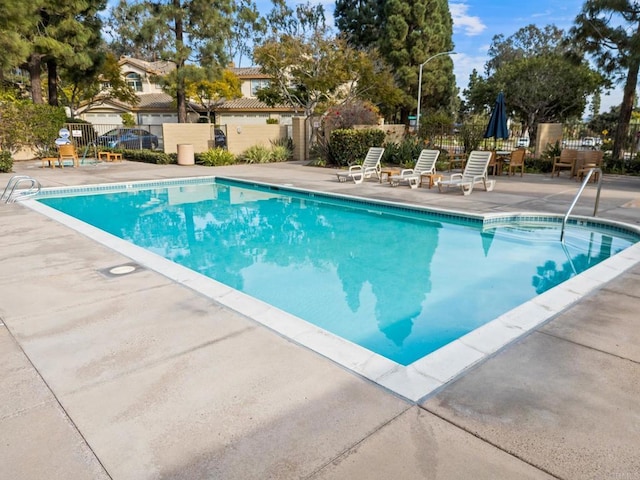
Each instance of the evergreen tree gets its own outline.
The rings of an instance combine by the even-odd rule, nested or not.
[[[577,40],[582,42],[587,52],[593,54],[599,67],[615,81],[620,83],[624,82],[623,98],[620,109],[618,124],[616,128],[612,156],[616,159],[620,158],[625,143],[634,106],[640,65],[640,4],[633,0],[587,0],[575,21],[576,25],[572,30]]]
[[[155,58],[159,60],[172,61],[176,66],[175,74],[172,78],[175,83],[167,86],[167,90],[174,92],[177,103],[178,122],[185,123],[187,119],[185,66],[190,62],[197,64],[211,71],[219,72],[228,62],[225,45],[230,38],[233,19],[232,0],[139,0],[135,1],[121,0],[114,9],[110,21],[117,36],[122,38],[124,44],[130,44],[143,51],[155,52]],[[128,21],[135,21],[135,29]]]
[[[0,70],[2,77],[7,72],[24,62],[24,59],[28,57],[30,48],[27,38],[27,32],[31,32],[35,30],[37,25],[37,17],[38,1],[26,2],[22,0],[4,0],[2,3],[3,7],[2,15],[0,15]]]
[[[452,33],[452,21],[447,0],[386,0],[382,12],[383,19],[379,47],[382,55],[394,69],[397,84],[405,93],[404,107],[402,111],[402,120],[405,121],[410,109],[415,108],[418,86],[419,66],[433,55],[453,50]],[[455,78],[453,74],[453,64],[445,55],[433,60],[424,66],[421,104],[428,109],[449,108],[452,98],[455,94]]]
[[[395,83],[403,93],[400,115],[402,121],[406,123],[409,112],[416,108],[419,71],[420,65],[435,54],[452,50],[452,21],[447,0],[362,0],[355,2],[336,0],[336,23],[340,30],[345,33],[350,44],[360,48],[378,49],[383,59],[394,71]],[[435,59],[424,65],[421,105],[427,109],[438,110],[442,109],[451,110],[456,91],[452,61],[444,56]]]
[[[343,33],[347,40],[348,44],[356,48],[362,48],[367,49],[377,44],[379,38],[381,33],[381,9],[383,5],[383,0],[336,0],[334,14],[339,31]]]
[[[36,103],[43,103],[41,76],[44,64],[48,66],[49,78],[49,99],[52,104],[57,104],[57,67],[63,65],[69,68],[88,68],[93,61],[93,54],[99,45],[100,39],[101,21],[96,13],[105,8],[106,0],[72,0],[64,2],[48,0],[36,0],[32,2],[21,2],[10,0],[6,2],[8,16],[0,20],[0,45],[5,47],[0,55],[3,70],[19,66],[28,70],[30,77],[32,100]]]

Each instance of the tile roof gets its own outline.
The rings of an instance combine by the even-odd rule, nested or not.
[[[176,66],[174,62],[168,61],[158,61],[150,62],[143,60],[135,58],[129,57],[121,57],[119,61],[120,66],[126,63],[134,65],[141,69],[146,71],[152,74],[163,75],[175,70]]]
[[[237,76],[241,78],[270,78],[270,76],[262,72],[261,67],[231,67],[230,70]]]
[[[216,107],[216,110],[257,110],[272,111],[276,110],[285,111],[291,111],[295,108],[285,105],[277,105],[273,107],[268,106],[267,104],[255,98],[240,98],[221,102],[221,104]]]
[[[144,94],[139,94],[137,95],[140,101],[136,107],[137,109],[144,108],[166,108],[171,106],[174,101],[172,97],[165,93],[148,93]]]

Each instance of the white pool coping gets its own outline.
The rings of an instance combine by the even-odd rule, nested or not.
[[[21,203],[40,213],[131,259],[137,263],[195,291],[267,327],[289,339],[324,356],[342,366],[413,402],[417,402],[436,391],[475,365],[485,360],[510,344],[533,331],[582,298],[629,269],[640,263],[640,242],[630,247],[476,329],[407,366],[403,366],[275,307],[153,253],[32,199]],[[146,182],[126,182],[127,187],[142,185]],[[633,226],[603,220],[602,224],[613,223],[626,226],[633,230]],[[92,186],[83,186],[81,191],[86,192]],[[74,189],[68,186],[65,191]]]

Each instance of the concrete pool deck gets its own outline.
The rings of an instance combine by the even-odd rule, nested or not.
[[[144,269],[118,277],[106,273],[110,267],[126,264],[129,259],[19,204],[0,205],[0,299],[0,442],[0,478],[129,479],[163,478],[278,479],[573,478],[640,478],[640,314],[640,269],[637,265],[576,303],[548,323],[492,357],[417,405],[397,396],[152,270]],[[564,214],[579,186],[574,180],[538,175],[499,178],[494,193],[476,189],[470,196],[425,189],[393,188],[372,181],[361,185],[338,183],[333,170],[307,167],[295,163],[220,167],[156,166],[127,162],[42,170],[35,161],[15,164],[14,173],[33,175],[46,187],[196,176],[218,175],[470,212],[532,211]],[[598,217],[640,225],[640,178],[605,176]],[[574,213],[588,215],[593,211],[593,188],[588,188]],[[0,174],[0,185],[5,185],[12,174]]]

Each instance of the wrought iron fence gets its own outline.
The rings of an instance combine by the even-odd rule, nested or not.
[[[478,148],[484,149],[511,150],[522,147],[527,149],[537,157],[542,156],[546,151],[536,152],[534,137],[529,135],[518,128],[511,130],[510,139],[504,139],[483,138],[486,125],[470,124],[459,124],[455,125],[431,129],[425,132],[427,143],[433,147],[456,152],[468,151]],[[612,125],[609,129],[604,129],[597,131],[586,123],[563,124],[563,136],[557,147],[562,148],[603,150],[606,158],[611,156],[613,147],[613,137],[616,126]],[[640,160],[640,124],[630,124],[627,134],[621,148],[621,157],[625,162]],[[556,146],[552,145],[548,147],[551,151]]]
[[[158,148],[162,148],[163,144],[162,125],[137,125],[133,127],[127,127],[117,124],[67,123],[66,127],[71,133],[71,141],[78,148],[85,148],[92,145],[98,147],[102,146],[107,147],[121,147],[129,149]]]

